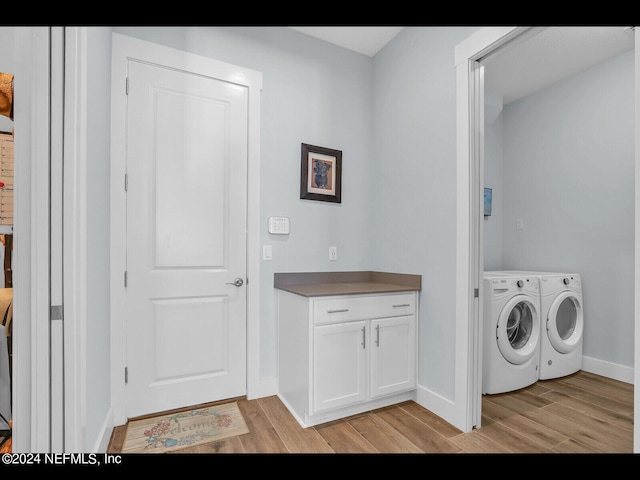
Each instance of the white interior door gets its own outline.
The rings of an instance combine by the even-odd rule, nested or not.
[[[126,305],[127,357],[126,410],[129,417],[193,405],[246,394],[246,252],[248,104],[248,88],[228,81],[129,59],[126,151],[127,185],[126,214]]]

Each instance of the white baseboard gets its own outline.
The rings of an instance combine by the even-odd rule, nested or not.
[[[583,356],[583,363],[582,370],[630,384],[634,384],[634,368],[608,362],[589,357]]]
[[[461,427],[456,425],[455,414],[455,407],[454,402],[443,397],[419,385],[417,387],[416,403],[420,405],[449,423],[461,429]]]
[[[113,408],[110,408],[106,415],[92,451],[89,453],[107,453],[107,451],[111,437],[114,427],[114,415]]]
[[[271,377],[269,378],[261,378],[260,380],[253,390],[251,395],[247,395],[247,400],[251,400],[259,398],[276,395],[279,393],[279,377]]]

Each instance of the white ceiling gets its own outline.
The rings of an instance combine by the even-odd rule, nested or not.
[[[485,89],[503,97],[503,103],[507,104],[607,59],[634,48],[634,30],[621,26],[585,26],[557,27],[533,27],[529,33],[505,46],[481,62],[485,67]],[[340,26],[336,27],[290,27],[295,30],[357,52],[372,57],[399,33],[404,27],[377,27],[359,26],[349,27]]]
[[[622,26],[604,27],[552,27],[532,29],[531,34],[525,34],[525,38],[506,45],[488,58],[480,61],[485,67],[485,89],[501,95],[505,105],[624,52],[634,48],[634,31]]]
[[[289,27],[300,32],[371,57],[372,57],[402,30],[405,27],[381,27],[359,26],[347,27],[342,26],[338,27]]]

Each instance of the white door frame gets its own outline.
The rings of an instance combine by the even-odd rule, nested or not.
[[[483,27],[457,46],[455,52],[457,104],[457,232],[456,255],[457,260],[456,275],[456,382],[455,387],[456,425],[464,431],[469,431],[479,423],[481,395],[477,390],[477,375],[474,367],[480,364],[482,358],[478,355],[481,338],[477,336],[481,318],[474,306],[474,288],[478,288],[482,299],[482,283],[480,278],[476,278],[476,272],[482,272],[482,262],[483,241],[479,224],[474,220],[474,197],[480,201],[482,184],[474,176],[474,172],[481,172],[483,168],[481,144],[474,139],[484,120],[477,113],[478,104],[474,103],[473,95],[476,79],[474,75],[476,61],[530,29],[529,27]],[[635,345],[634,386],[640,385],[640,36],[635,34],[635,43],[635,212]],[[640,453],[640,422],[634,422],[634,453]],[[634,387],[634,416],[640,415],[640,396]]]
[[[62,177],[64,156],[64,116],[65,106],[64,102],[65,34],[64,27],[52,27],[50,32],[51,44],[50,78],[51,86],[50,123],[49,196],[49,242],[50,246],[49,271],[49,304],[60,308],[50,309],[49,327],[50,343],[50,415],[51,428],[49,452],[64,453],[64,339],[65,324],[62,317],[63,293],[63,264],[62,260],[63,226],[63,181]]]
[[[79,255],[78,242],[84,247],[85,218],[76,214],[85,206],[84,197],[76,195],[87,186],[80,171],[86,160],[84,150],[78,147],[84,143],[84,116],[79,115],[86,107],[84,96],[85,75],[76,75],[86,67],[86,29],[73,27],[26,27],[15,29],[15,56],[21,59],[15,98],[16,164],[15,218],[14,233],[18,240],[14,247],[14,316],[19,319],[14,324],[13,403],[12,415],[14,422],[12,446],[14,452],[84,452],[83,434],[85,427],[84,377],[76,372],[85,364],[83,328],[86,316],[75,306],[84,303],[86,297],[76,288],[85,286],[84,278],[73,277],[86,266],[85,258]],[[64,329],[61,321],[52,324],[50,306],[64,304]],[[65,255],[68,261],[62,265],[62,235],[67,238]],[[61,225],[63,204],[70,205]],[[63,163],[66,171],[64,180],[61,173]],[[65,288],[60,285],[61,275]],[[53,283],[50,275],[56,276]]]
[[[14,247],[14,300],[13,355],[13,422],[12,447],[14,452],[48,452],[50,447],[49,334],[49,154],[50,131],[49,110],[51,101],[49,88],[50,46],[50,27],[45,27],[14,27],[16,70],[14,119],[15,141],[15,210],[14,233],[16,241]]]
[[[195,70],[203,60],[211,64],[215,60],[119,34],[113,33],[112,38],[111,146],[110,211],[110,275],[111,365],[112,406],[115,426],[126,423],[125,394],[126,325],[124,280],[126,245],[126,198],[124,189],[125,175],[125,133],[124,129],[126,114],[125,90],[126,86],[127,58],[138,58],[144,61],[151,61],[151,53],[163,48],[163,57],[154,58],[153,63],[161,64],[170,58],[172,64],[183,64],[185,71]],[[247,219],[247,395],[249,399],[272,393],[272,386],[264,384],[260,377],[260,227],[260,94],[262,87],[262,73],[224,63],[218,62],[227,73],[229,80],[249,88],[249,149]]]
[[[63,355],[64,369],[63,395],[64,423],[64,452],[81,452],[94,451],[86,445],[87,402],[86,355],[87,307],[87,207],[87,64],[88,60],[87,27],[65,27],[64,46],[64,143],[63,168],[56,180],[62,182],[62,229],[62,245],[61,251],[64,261],[62,265],[62,298],[64,325],[63,339],[64,343]]]
[[[454,424],[467,433],[480,424],[481,402],[481,355],[482,259],[483,244],[480,219],[482,200],[481,192],[483,164],[482,157],[484,120],[482,113],[483,85],[482,70],[478,65],[478,60],[528,29],[527,27],[483,27],[455,47],[456,84],[457,180],[456,232],[456,284],[455,401]]]

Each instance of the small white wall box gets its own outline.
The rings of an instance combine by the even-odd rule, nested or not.
[[[279,217],[273,216],[268,218],[268,232],[271,234],[276,234],[285,235],[290,233],[290,222],[288,217]]]
[[[484,216],[491,216],[492,210],[492,189],[490,188],[484,188]]]

